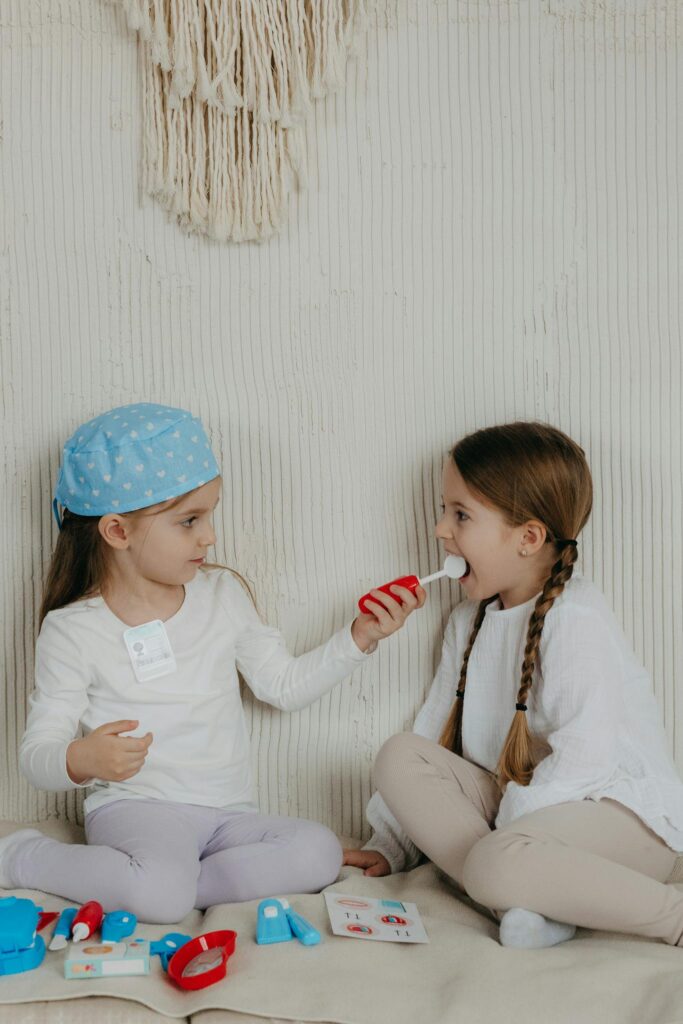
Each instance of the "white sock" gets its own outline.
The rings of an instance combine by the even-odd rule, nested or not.
[[[41,832],[34,829],[23,829],[1,838],[0,839],[0,887],[7,889],[14,887],[13,881],[8,875],[6,866],[9,853],[14,850],[17,844],[29,839],[44,836]]]
[[[530,949],[548,947],[565,941],[572,938],[576,931],[576,926],[551,920],[537,913],[521,908],[512,908],[502,915],[500,923],[500,942],[502,946]]]

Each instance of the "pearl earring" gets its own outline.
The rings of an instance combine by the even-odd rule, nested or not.
[[[521,551],[521,555],[525,557],[528,555],[526,554],[528,554],[526,549],[524,549]]]

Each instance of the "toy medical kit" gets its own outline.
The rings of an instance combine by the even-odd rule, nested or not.
[[[107,913],[104,918],[101,929],[101,938],[103,942],[117,942],[133,934],[137,925],[137,919],[135,915],[129,912],[122,910],[118,910]]]
[[[314,928],[312,924],[291,908],[288,900],[280,898],[280,902],[284,910],[293,935],[304,945],[308,946],[318,944],[321,940],[320,933]]]
[[[257,913],[256,943],[261,944],[271,944],[291,940],[294,936],[285,909],[279,899],[269,898],[261,901],[258,906]]]
[[[389,941],[409,943],[427,943],[429,940],[414,903],[350,896],[335,892],[324,893],[333,933],[340,936],[366,939],[377,941]]]
[[[61,911],[50,942],[48,948],[51,952],[62,949],[66,947],[68,938],[70,937],[72,925],[78,909],[74,908],[66,908]]]
[[[150,956],[159,955],[163,970],[167,971],[170,960],[177,951],[184,945],[191,940],[191,936],[180,933],[168,933],[161,939],[150,943]]]
[[[459,556],[449,555],[445,560],[443,569],[421,579],[414,575],[405,575],[375,589],[388,594],[397,599],[397,595],[391,593],[391,588],[395,586],[401,586],[414,593],[418,586],[422,586],[444,576],[454,579],[460,579],[467,571],[467,562]],[[369,592],[359,599],[358,606],[363,614],[373,614],[366,604],[367,599],[374,600]]]
[[[77,980],[114,976],[147,975],[150,971],[150,944],[148,940],[136,939],[130,942],[105,943],[95,940],[91,940],[81,945],[72,944],[64,964],[64,975],[66,979]]]
[[[37,931],[41,909],[31,899],[10,897],[0,898],[0,976],[21,973],[38,967],[45,958],[45,943]]]
[[[225,977],[227,970],[227,961],[234,951],[237,933],[230,930],[225,930],[207,933],[191,940],[182,946],[171,958],[168,965],[168,976],[181,988],[187,990],[197,990],[215,983]]]
[[[100,903],[94,900],[87,902],[80,907],[75,916],[72,927],[72,938],[74,943],[78,942],[90,937],[100,926],[103,916],[103,909]]]

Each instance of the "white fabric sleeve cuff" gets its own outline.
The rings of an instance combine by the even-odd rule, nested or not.
[[[397,844],[392,842],[388,836],[385,840],[376,833],[370,839],[361,849],[364,850],[375,850],[382,854],[386,859],[390,866],[392,874],[402,872],[406,867],[406,853]]]
[[[344,651],[351,657],[353,657],[360,662],[365,660],[377,650],[377,642],[375,642],[365,651],[361,651],[353,638],[351,628],[355,619],[340,631],[341,633],[346,634],[345,638],[348,651]]]
[[[43,742],[31,749],[25,749],[21,752],[20,767],[23,773],[32,785],[39,789],[55,792],[82,789],[92,786],[94,780],[90,779],[81,784],[74,782],[69,776],[66,765],[66,756],[68,747],[72,741],[53,740]]]

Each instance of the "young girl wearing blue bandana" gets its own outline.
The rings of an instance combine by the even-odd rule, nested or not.
[[[138,403],[109,411],[79,428],[66,444],[53,507],[60,531],[44,595],[36,654],[36,683],[20,754],[21,770],[36,787],[53,791],[89,789],[85,804],[86,845],[62,844],[34,830],[22,830],[0,841],[0,886],[40,889],[79,902],[96,898],[107,912],[123,906],[145,921],[178,922],[191,908],[287,893],[317,891],[336,879],[343,855],[333,832],[311,821],[259,814],[252,800],[248,733],[239,690],[238,669],[258,698],[286,711],[302,708],[321,697],[362,663],[380,639],[394,633],[424,598],[397,587],[395,599],[376,591],[372,615],[361,616],[318,648],[296,658],[289,655],[279,632],[263,624],[236,573],[204,564],[207,550],[216,542],[212,519],[220,491],[219,470],[200,422],[187,411]]]

